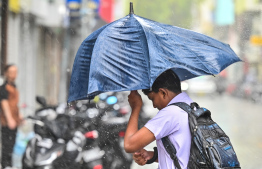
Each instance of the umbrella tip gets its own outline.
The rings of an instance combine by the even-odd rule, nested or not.
[[[133,3],[134,2],[130,2],[130,13],[128,14],[134,14]]]

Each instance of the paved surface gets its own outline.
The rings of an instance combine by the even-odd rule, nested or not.
[[[245,169],[262,169],[262,122],[262,105],[255,104],[250,101],[231,97],[231,96],[224,95],[222,96],[207,96],[203,97],[197,96],[191,96],[191,98],[201,106],[205,107],[211,111],[213,120],[217,122],[230,138],[236,152],[242,168]],[[131,169],[152,169],[157,168],[157,164],[148,165],[143,167],[133,164]],[[155,143],[153,143],[147,147],[150,151],[154,147]]]

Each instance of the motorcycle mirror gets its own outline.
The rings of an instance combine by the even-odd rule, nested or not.
[[[46,99],[45,98],[40,96],[36,96],[36,101],[44,107],[46,107],[47,103],[46,105]]]

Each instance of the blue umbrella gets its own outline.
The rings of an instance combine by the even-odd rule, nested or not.
[[[241,61],[228,44],[223,43],[205,35],[189,30],[173,26],[160,23],[138,16],[134,14],[131,6],[130,14],[125,17],[104,26],[94,32],[83,41],[75,57],[70,84],[68,102],[84,99],[90,99],[103,92],[112,91],[126,91],[144,89],[149,89],[157,77],[163,72],[168,69],[172,69],[179,77],[181,81],[203,75],[212,75],[220,73],[224,69],[231,64],[236,62]]]

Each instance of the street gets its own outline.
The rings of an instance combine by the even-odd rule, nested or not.
[[[251,101],[236,98],[226,95],[220,96],[214,95],[216,96],[191,96],[191,98],[201,106],[206,108],[211,111],[213,120],[219,124],[220,126],[230,138],[239,160],[241,165],[241,168],[246,169],[258,169],[262,168],[262,135],[259,130],[262,129],[262,122],[261,124],[262,116],[262,105],[252,103]],[[150,169],[157,168],[157,163],[141,167],[133,163],[131,169]],[[153,143],[147,147],[148,150],[152,150],[156,143]]]

